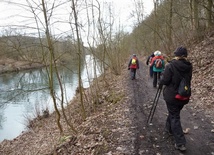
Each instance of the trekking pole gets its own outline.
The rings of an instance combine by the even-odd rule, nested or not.
[[[162,88],[159,89],[158,87],[157,92],[154,99],[152,107],[150,111],[149,116],[147,120],[147,124],[150,124],[151,123],[156,109],[159,98],[162,90]]]

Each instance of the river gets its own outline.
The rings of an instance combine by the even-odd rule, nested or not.
[[[0,142],[4,140],[4,139],[11,140],[20,135],[24,131],[28,129],[26,127],[27,123],[27,119],[31,119],[35,118],[37,109],[44,110],[48,106],[49,111],[53,111],[53,104],[52,99],[49,93],[48,86],[47,73],[44,67],[43,69],[30,70],[26,71],[21,71],[17,73],[13,73],[5,74],[0,75]],[[77,66],[70,67],[67,68],[63,67],[62,66],[59,70],[63,83],[66,100],[68,102],[74,97],[76,89],[78,85],[78,81]],[[85,88],[89,87],[90,81],[92,81],[94,77],[94,69],[93,57],[87,54],[85,58],[86,62],[83,68],[81,74],[83,82],[83,87]],[[60,93],[59,86],[55,77],[54,87],[56,94]],[[95,72],[99,75],[101,73],[98,67]]]

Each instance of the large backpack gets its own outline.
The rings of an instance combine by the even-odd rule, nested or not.
[[[155,62],[155,66],[157,69],[161,69],[163,66],[163,64],[162,59],[158,58],[160,59],[156,59]]]
[[[181,78],[181,80],[177,88],[177,93],[175,97],[176,99],[181,100],[188,100],[190,98],[191,94],[191,80],[190,78],[187,74],[181,75],[178,70],[177,72]]]
[[[179,84],[178,89],[177,91],[180,96],[186,97],[190,97],[191,95],[191,81],[187,75],[186,75],[184,76],[183,76]]]

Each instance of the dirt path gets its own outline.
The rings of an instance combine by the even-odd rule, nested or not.
[[[187,152],[182,153],[174,149],[174,142],[172,136],[167,136],[163,134],[165,122],[167,114],[166,106],[163,97],[161,93],[161,95],[153,118],[152,125],[147,125],[147,120],[153,100],[158,89],[152,87],[152,79],[148,79],[148,71],[147,67],[141,61],[140,68],[137,72],[136,80],[131,80],[129,75],[127,75],[127,82],[128,92],[131,96],[130,105],[129,103],[130,112],[129,116],[132,121],[132,128],[131,130],[134,136],[132,143],[133,143],[134,151],[132,154],[139,155],[177,155],[183,155],[181,154],[190,155],[214,155],[214,133],[211,132],[213,122],[204,116],[203,111],[196,112],[194,108],[194,103],[190,103],[185,106],[181,113],[181,119],[182,125],[184,130],[188,128],[191,130],[185,135],[187,142]]]

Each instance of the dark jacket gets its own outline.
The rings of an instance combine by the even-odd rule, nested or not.
[[[154,53],[152,54],[147,58],[146,65],[150,65],[152,58],[155,56]]]
[[[137,57],[133,56],[130,60],[128,66],[128,68],[137,69],[139,69],[139,61]],[[136,64],[134,66],[132,63],[132,59],[136,59]]]
[[[165,85],[166,85],[165,89],[163,91],[164,100],[169,103],[176,104],[186,104],[190,101],[189,100],[183,101],[178,101],[180,100],[175,99],[175,95],[177,94],[177,90],[182,77],[181,76],[185,74],[187,77],[188,75],[191,80],[192,76],[192,65],[190,62],[185,59],[181,59],[175,60],[175,59],[170,62],[170,63],[165,66],[165,71],[164,69],[163,75],[160,81],[160,84]]]

